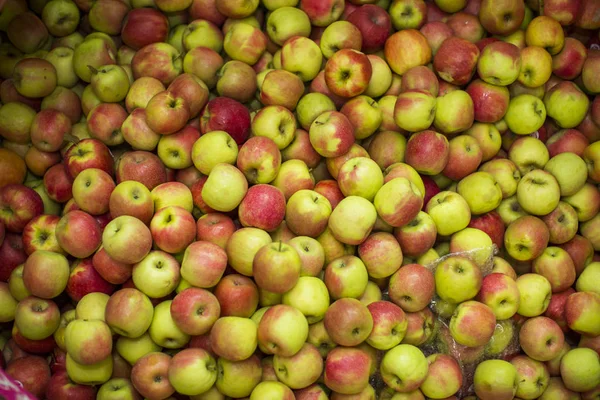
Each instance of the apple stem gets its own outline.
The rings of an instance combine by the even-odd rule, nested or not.
[[[98,72],[98,70],[92,66],[90,65],[88,65],[89,70],[93,73],[91,74],[97,74]]]
[[[279,247],[278,251],[281,252],[282,248],[282,240],[279,240]]]
[[[66,133],[64,136],[64,140],[68,142],[74,143],[74,144],[79,142],[80,140],[79,138],[69,133]]]

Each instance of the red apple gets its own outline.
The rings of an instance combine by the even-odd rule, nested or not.
[[[549,156],[553,157],[558,154],[565,152],[572,152],[582,157],[585,149],[590,143],[586,136],[576,129],[564,129],[553,134],[546,140],[546,146],[549,152]]]
[[[58,203],[64,203],[72,199],[72,189],[73,179],[68,170],[67,165],[60,163],[49,168],[44,175],[43,181],[45,190],[48,195],[48,197]]]
[[[167,172],[165,167],[161,160],[155,154],[145,151],[131,151],[123,154],[119,159],[116,166],[116,179],[117,183],[129,180],[137,181],[142,183],[150,190],[167,181]]]
[[[565,332],[569,331],[569,328],[567,324],[565,312],[565,307],[568,297],[576,291],[572,288],[569,288],[564,291],[552,294],[548,307],[543,315],[550,318],[556,322],[561,328]]]
[[[13,270],[27,259],[27,254],[25,253],[21,234],[9,233],[5,234],[4,242],[0,246],[0,281],[7,282]]]
[[[475,71],[480,52],[476,45],[464,39],[456,37],[451,37],[444,41],[438,50],[434,58],[433,63],[434,69],[440,78],[449,83],[457,85],[464,85],[470,81]]]
[[[499,214],[495,211],[492,211],[485,214],[473,217],[469,223],[469,227],[478,229],[488,234],[498,249],[502,248],[504,241],[504,224]]]
[[[249,112],[247,108],[237,101],[226,97],[218,97],[208,102],[200,116],[200,126],[202,134],[216,130],[221,130],[225,131],[240,145],[244,143],[250,134],[250,125],[251,121]]]
[[[71,267],[71,271],[67,285],[66,292],[73,301],[78,301],[88,293],[99,292],[110,295],[116,290],[116,286],[104,280],[100,274],[96,270],[93,265],[92,258],[86,258],[75,261]]]
[[[44,358],[37,356],[27,356],[13,361],[7,365],[5,372],[14,379],[22,384],[23,388],[38,398],[43,398],[51,377],[51,373],[50,368],[47,362]]]
[[[169,30],[169,25],[167,17],[160,11],[150,8],[133,8],[127,15],[123,21],[123,25],[121,31],[121,38],[124,44],[136,50],[140,49],[148,44],[166,41]]]
[[[73,145],[68,149],[64,156],[64,161],[71,176],[74,178],[83,170],[89,168],[96,168],[101,169],[111,175],[113,174],[113,168],[114,160],[108,147],[99,140],[90,138],[91,139],[84,139]]]
[[[102,246],[93,256],[92,261],[93,266],[100,276],[108,282],[116,285],[124,283],[131,277],[133,265],[124,263],[117,261],[110,257]]]
[[[97,391],[96,387],[87,385],[76,384],[70,380],[66,370],[60,371],[53,374],[47,386],[45,395],[47,400],[61,400],[65,399],[90,400],[95,400]]]
[[[407,143],[405,157],[405,162],[413,167],[419,172],[428,175],[434,175],[440,173],[447,164],[449,155],[449,142],[445,136],[432,130],[426,130],[412,135]]]
[[[387,39],[392,31],[392,26],[390,17],[384,8],[378,6],[373,4],[364,4],[349,14],[346,20],[354,25],[358,28],[362,35],[363,40],[362,45],[362,51],[368,53],[372,53],[382,49]]]
[[[6,230],[10,232],[20,233],[31,220],[44,212],[44,206],[40,195],[32,189],[22,184],[9,184],[0,188],[0,220],[4,225]]]
[[[198,219],[196,225],[197,231],[196,240],[201,241],[207,241],[216,244],[224,249],[230,236],[232,235],[236,228],[232,218],[226,215],[219,213],[208,213],[199,218]]]
[[[214,293],[218,300],[221,306],[221,316],[233,316],[249,318],[256,310],[258,306],[259,295],[257,286],[250,278],[237,274],[233,274],[225,276],[221,279],[215,288]]]
[[[476,121],[487,123],[493,123],[497,122],[503,118],[508,108],[510,96],[508,89],[503,86],[498,86],[490,84],[478,79],[476,79],[469,84],[466,91],[470,96],[473,101],[474,109],[474,117]]]

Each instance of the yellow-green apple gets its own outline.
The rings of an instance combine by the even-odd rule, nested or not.
[[[588,175],[590,179],[596,182],[600,181],[600,171],[599,169],[600,163],[598,160],[600,152],[600,146],[595,143],[587,145],[584,149],[581,155],[586,163],[586,166],[588,171]],[[594,102],[600,104],[600,101],[596,101]],[[600,97],[596,96],[599,100]]]
[[[188,343],[190,339],[190,336],[184,333],[174,322],[171,315],[170,308],[172,300],[165,300],[157,305],[154,309],[154,314],[148,332],[153,342],[162,347],[169,349],[177,349],[185,347]]]
[[[451,37],[444,41],[439,48],[433,60],[433,67],[438,76],[445,81],[459,86],[468,83],[471,79],[475,71],[480,53],[476,45],[464,39],[457,37]]]
[[[373,328],[366,341],[371,346],[379,350],[388,350],[400,344],[405,335],[408,323],[404,312],[400,307],[389,301],[375,301],[367,306],[373,320]]]
[[[5,322],[9,322],[14,320],[15,315],[17,307],[19,301],[11,295],[9,284],[3,281],[0,285],[0,297],[2,300],[3,307],[0,311],[0,321],[4,323]]]
[[[254,97],[257,89],[256,74],[255,70],[249,65],[243,62],[235,60],[230,60],[218,71],[220,76],[217,82],[217,93],[221,96],[225,96],[241,102],[250,102]],[[266,55],[271,53],[262,53]]]
[[[580,392],[590,391],[597,387],[600,382],[600,358],[597,353],[590,349],[586,348],[577,348],[571,350],[564,355],[560,363],[560,371],[562,379],[567,389]]]
[[[578,333],[590,336],[597,336],[600,329],[600,323],[598,320],[598,311],[600,308],[600,295],[594,292],[589,292],[585,291],[571,294],[567,299],[565,306],[565,314],[568,326],[572,330]]]
[[[483,123],[475,121],[471,127],[464,133],[477,139],[479,145],[482,151],[482,161],[488,161],[496,156],[501,148],[502,144],[502,137],[497,127],[490,123]]]
[[[461,303],[464,301],[472,299],[477,295],[482,285],[482,272],[478,265],[465,256],[454,255],[442,260],[437,266],[435,272],[435,289],[438,296],[443,300],[453,303]]]
[[[68,261],[64,255],[50,251],[38,250],[29,255],[23,269],[23,280],[25,287],[31,295],[46,299],[50,299],[58,296],[66,287],[70,271]]]
[[[37,115],[35,110],[29,106],[20,102],[12,101],[7,103],[0,108],[0,135],[6,140],[21,144],[25,144],[29,142],[31,138],[30,134],[31,126]],[[61,131],[65,130],[59,124],[56,128],[60,128]],[[64,134],[66,132],[56,132],[55,137],[60,133]]]
[[[433,55],[436,54],[443,41],[452,36],[455,36],[453,31],[445,22],[439,21],[430,21],[421,27],[420,31],[425,37]],[[428,7],[429,10],[429,4]]]
[[[218,373],[217,377],[216,386],[219,392],[224,395],[238,397],[249,396],[254,388],[261,380],[262,371],[260,359],[255,354],[246,360],[234,362],[221,357],[217,358],[217,369]]]
[[[513,44],[500,41],[488,44],[482,51],[477,66],[478,77],[489,84],[503,86],[507,86],[516,81],[519,76],[521,68],[521,60],[519,48]]]
[[[39,340],[44,339],[52,335],[60,325],[60,312],[55,302],[51,300],[43,299],[30,295],[19,302],[15,311],[14,323],[21,335],[30,340]]]
[[[524,355],[518,355],[509,362],[517,369],[517,377],[516,396],[528,398],[537,398],[544,392],[548,384],[550,376],[545,365],[541,362]]]
[[[230,274],[222,278],[217,285],[213,293],[219,301],[221,309],[221,316],[251,317],[256,310],[259,302],[259,291],[254,281],[247,277],[237,274]]]
[[[511,99],[504,119],[508,125],[509,129],[514,133],[521,135],[527,135],[537,131],[538,129],[542,127],[546,117],[546,109],[543,102],[538,98],[529,94],[522,94]]]
[[[537,46],[545,49],[552,55],[558,54],[562,49],[564,45],[564,32],[562,27],[558,21],[546,15],[540,15],[532,20],[527,26],[525,34],[526,42],[528,46]]]
[[[323,57],[319,46],[312,40],[306,37],[300,36],[295,36],[286,41],[281,48],[281,67],[285,70],[296,74],[305,82],[310,81],[316,77],[321,67]]]
[[[469,205],[465,199],[458,193],[449,191],[443,191],[433,196],[427,204],[425,210],[431,217],[435,223],[438,233],[445,236],[455,233],[462,230],[469,225],[471,214]],[[447,217],[452,214],[452,218]]]
[[[272,70],[268,69],[257,75],[257,80],[259,91],[258,100],[264,105],[278,105],[283,106],[291,110],[294,110],[299,100],[304,93],[304,85],[301,79],[296,75],[285,70]]]
[[[531,94],[542,99],[546,89],[545,85],[540,86],[531,88],[524,85],[518,80],[508,86],[509,91],[511,96],[515,97],[521,94]]]
[[[529,88],[535,88],[544,85],[550,79],[552,72],[552,57],[546,49],[536,46],[528,46],[521,50],[521,67],[518,80],[521,84]]]
[[[227,243],[226,249],[229,265],[239,273],[248,276],[252,276],[252,262],[257,251],[266,244],[271,243],[272,239],[268,233],[258,228],[241,228],[234,232]]]
[[[475,215],[487,213],[497,208],[502,200],[502,192],[499,185],[492,174],[484,171],[477,171],[460,180],[457,187],[457,191],[465,200],[469,206],[471,213]]]
[[[600,57],[598,57],[598,51],[592,50],[588,52],[588,57],[584,63],[581,75],[581,81],[586,91],[591,93],[596,94],[600,93],[600,85],[596,76],[598,70],[600,66]]]
[[[387,169],[393,165],[404,162],[404,158],[407,140],[403,134],[397,131],[389,130],[381,130],[372,136],[368,148],[370,157],[380,168],[384,170],[385,179],[391,179],[388,173]],[[418,183],[418,178],[412,181],[416,184]],[[416,171],[413,172],[417,175]]]
[[[258,325],[258,342],[261,348],[269,354],[282,355],[280,356],[290,357],[300,351],[308,336],[308,323],[305,316],[301,312],[294,307],[282,304],[278,304],[271,307],[265,312]]]
[[[115,261],[127,264],[133,264],[142,260],[152,248],[152,234],[150,230],[142,221],[132,216],[126,215],[122,215],[113,219],[105,228],[102,234],[102,242],[104,251]]]
[[[318,276],[323,269],[325,256],[323,246],[314,238],[307,236],[296,236],[286,243],[295,248],[302,262],[300,274],[301,277],[306,276]]]
[[[269,138],[273,140],[280,151],[285,148],[293,141],[296,128],[296,120],[292,112],[286,108],[278,105],[271,105],[263,108],[254,115],[251,126],[253,136],[261,136]]]
[[[447,138],[441,134],[431,130],[427,130],[411,135],[406,145],[405,162],[410,165],[419,172],[428,175],[435,175],[441,172],[446,165],[448,160],[449,150],[449,143]]]
[[[506,275],[516,280],[517,276],[515,271],[508,261],[501,257],[495,256],[492,263],[492,273],[498,273]]]
[[[376,194],[383,185],[383,174],[380,168],[375,161],[367,157],[356,157],[348,160],[341,167],[337,175],[338,184],[342,193],[346,196],[360,196],[372,202]]]
[[[140,358],[134,365],[131,372],[131,381],[136,390],[143,396],[149,396],[153,398],[163,397],[167,398],[175,392],[168,378],[168,371],[171,363],[172,357],[166,353],[156,352],[151,352]]]
[[[563,201],[569,204],[575,209],[578,218],[580,222],[585,222],[593,219],[600,207],[600,193],[592,183],[585,183],[581,189],[576,193],[570,196],[562,197]]]
[[[514,344],[515,324],[512,319],[497,321],[494,333],[490,341],[485,347],[485,354],[494,356],[495,355],[506,354],[511,351],[511,345]]]
[[[135,50],[138,50],[147,45],[153,43],[162,42],[166,41],[169,29],[169,25],[167,17],[158,10],[151,8],[133,8],[127,15],[123,21],[121,32],[121,37],[124,44]]]
[[[581,395],[571,390],[567,389],[561,378],[557,377],[551,377],[547,386],[544,392],[540,398],[543,399],[547,399],[551,398],[555,396],[566,397],[572,397],[574,398]]]
[[[477,365],[474,376],[474,388],[475,392],[479,398],[494,398],[500,400],[508,400],[514,398],[518,384],[518,376],[516,367],[507,361],[490,359],[482,362]]]
[[[121,398],[135,400],[139,399],[140,396],[135,389],[129,378],[119,377],[113,377],[98,388],[97,398],[101,400],[112,400],[116,398]],[[113,374],[116,369],[114,364],[113,366]]]
[[[343,114],[347,116],[355,129],[354,135],[357,140],[368,138],[376,132],[381,124],[383,119],[383,115],[378,103],[370,97],[365,95],[360,95],[346,102],[340,110]]]
[[[331,338],[324,325],[324,323],[322,320],[309,326],[309,332],[307,342],[316,346],[320,354],[324,359],[330,351],[337,346],[337,345]]]
[[[589,107],[589,100],[586,94],[574,83],[570,81],[564,81],[557,84],[547,91],[544,97],[544,104],[546,108],[548,116],[552,118],[557,125],[562,128],[573,128],[579,125],[585,117]]]
[[[368,272],[363,262],[358,257],[351,255],[346,255],[337,258],[329,263],[326,268],[324,274],[323,279],[326,285],[330,295],[333,299],[348,298],[359,298],[364,292],[366,288],[368,280]]]
[[[548,150],[542,141],[532,136],[519,137],[510,147],[508,151],[509,159],[515,163],[522,176],[531,171],[537,169],[543,169],[549,158],[549,154]]]
[[[417,389],[426,379],[428,372],[428,363],[426,358],[419,348],[408,344],[401,344],[387,351],[383,357],[380,367],[380,372],[385,383],[390,387],[397,391],[404,393],[410,392]]]
[[[315,239],[322,245],[324,250],[325,260],[325,264],[328,264],[335,259],[344,255],[355,255],[355,246],[345,244],[336,239],[328,227],[324,232]]]
[[[321,234],[327,226],[332,210],[328,200],[322,195],[312,190],[305,190],[299,190],[293,194],[288,200],[285,211],[286,223],[289,229],[297,235],[304,236],[315,237]]]
[[[322,93],[315,92],[309,93],[301,97],[296,108],[296,117],[298,122],[303,129],[308,130],[315,119],[321,114],[327,111],[335,111],[336,109],[335,105],[331,99]]]
[[[269,14],[266,23],[266,31],[270,39],[276,44],[281,46],[289,39],[294,36],[298,36],[309,37],[311,30],[311,23],[307,14],[301,9],[287,6],[285,7],[280,7]]]
[[[326,27],[340,18],[345,8],[344,2],[340,0],[329,0],[325,1],[311,0],[305,0],[300,2],[300,7],[308,16],[311,24],[317,27]],[[266,6],[268,9],[272,9],[270,7]],[[295,6],[291,4],[288,5]]]
[[[132,83],[125,99],[126,108],[128,112],[132,112],[138,108],[145,109],[150,99],[156,94],[165,90],[165,87],[162,82],[155,78],[151,77],[140,77]]]
[[[109,202],[111,194],[115,188],[115,184],[112,177],[103,170],[95,168],[88,168],[77,175],[73,182],[72,191],[75,202],[80,209],[92,215],[100,215],[109,211]]]
[[[75,319],[68,324],[65,331],[65,339],[67,354],[77,363],[83,365],[90,365],[98,363],[110,356],[112,349],[112,335],[109,327],[104,321],[100,320]]]
[[[520,302],[518,312],[518,314],[527,317],[532,317],[541,315],[545,312],[549,305],[552,294],[552,290],[549,280],[543,276],[533,273],[526,273],[526,274],[519,276],[516,281],[520,294]]]
[[[505,225],[499,213],[495,211],[491,211],[491,212],[472,218],[469,227],[478,229],[486,233],[490,238],[493,244],[498,248],[502,248],[504,241],[504,237]]]
[[[212,350],[217,356],[225,358],[231,361],[241,361],[249,358],[255,352],[257,345],[257,326],[255,322],[249,318],[236,317],[232,316],[227,316],[217,319],[210,331],[210,338]]]
[[[466,89],[466,91],[472,99],[474,111],[474,117],[475,121],[486,123],[493,123],[497,122],[503,118],[508,108],[510,96],[509,91],[506,87],[493,84],[478,79],[471,82]]]
[[[388,277],[395,273],[401,266],[403,259],[403,254],[401,246],[393,235],[387,232],[376,232],[369,235],[365,241],[358,246],[358,253],[365,266],[370,277],[378,279]]]
[[[133,266],[132,273],[132,280],[135,287],[151,298],[161,298],[167,296],[173,292],[177,286],[180,280],[180,268],[179,264],[175,258],[169,254],[159,250],[152,250],[145,257]]]
[[[125,3],[115,2],[112,0],[103,0],[98,2],[93,3],[88,14],[88,22],[92,29],[110,35],[118,35],[121,30],[121,26],[124,19],[129,10],[129,6]]]
[[[127,180],[118,184],[112,192],[109,199],[109,210],[112,217],[116,219],[121,216],[130,216],[136,218],[148,226],[154,213],[154,203],[151,196],[151,192],[142,183],[132,180]]]
[[[176,96],[167,90],[156,94],[151,98],[146,107],[146,121],[149,128],[153,131],[160,134],[166,135],[174,133],[182,129],[185,125],[190,117],[190,107],[184,98],[180,96]]]
[[[580,275],[576,283],[576,287],[579,292],[585,292],[583,291],[594,292],[600,294],[598,290],[594,285],[595,279],[600,271],[600,263],[596,262],[592,262],[586,267]]]
[[[110,296],[107,294],[99,292],[91,292],[82,297],[80,301],[78,302],[75,310],[77,319],[86,320],[100,320],[105,321],[105,308]]]
[[[282,296],[282,303],[294,307],[302,312],[305,316],[310,325],[323,319],[330,302],[330,298],[328,289],[323,281],[318,278],[310,276],[304,276],[299,278],[296,285]]]
[[[24,228],[22,234],[23,247],[26,254],[29,255],[39,250],[63,254],[63,250],[58,243],[56,238],[55,231],[57,225],[60,217],[52,215],[41,214],[31,220]],[[5,234],[0,234],[3,238]],[[5,227],[3,223],[1,227]],[[0,239],[0,246],[2,241]]]
[[[158,212],[163,208],[176,206],[182,208],[188,212],[192,212],[193,206],[193,197],[190,189],[184,183],[170,181],[168,182],[162,183],[152,189],[151,194],[154,204],[155,211]]]
[[[497,183],[502,193],[503,199],[513,196],[517,190],[517,186],[521,178],[521,175],[517,167],[514,162],[508,159],[503,159],[499,158],[488,161],[479,168],[479,171],[486,172],[492,175]]]
[[[189,348],[182,351],[173,356],[169,364],[168,371],[168,378],[170,383],[177,392],[185,395],[194,396],[207,392],[215,382],[217,377],[217,368],[215,359],[207,351],[197,348]]]
[[[88,66],[97,68],[103,65],[116,64],[116,55],[117,51],[114,42],[108,40],[104,37],[100,36],[91,36],[86,38],[82,43],[74,48],[73,61],[73,67],[78,77],[85,82],[90,82],[92,73]]]
[[[463,373],[461,367],[454,357],[446,354],[436,353],[427,357],[428,367],[427,377],[420,386],[421,393],[429,398],[443,398],[454,395],[461,387],[463,383]]]
[[[124,288],[112,294],[106,306],[105,315],[106,322],[113,331],[122,336],[130,338],[137,338],[144,334],[150,326],[154,312],[152,304],[149,298],[139,290],[134,288]]]
[[[233,210],[238,206],[246,194],[248,187],[248,183],[243,173],[234,166],[224,163],[219,163],[213,167],[202,190],[202,197],[208,206],[215,210],[226,212]]]
[[[332,57],[334,53],[341,49],[352,49],[360,51],[362,47],[363,39],[361,32],[357,26],[348,21],[342,20],[333,22],[325,28],[319,41],[320,48],[324,56],[328,59]]]
[[[369,154],[366,148],[362,146],[357,143],[353,143],[347,152],[339,156],[331,157],[326,158],[325,162],[328,172],[333,178],[337,179],[340,170],[344,163],[345,163],[352,158],[359,157],[363,157],[370,158]]]
[[[335,343],[341,346],[356,346],[366,340],[369,336],[373,328],[373,318],[367,307],[357,299],[349,298],[341,298],[332,303],[325,314],[324,323],[325,327],[331,338]]]
[[[391,131],[401,133],[402,131],[395,122],[394,117],[394,109],[397,95],[390,95],[384,92],[384,95],[378,99],[379,108],[382,112],[382,121],[380,127],[380,131]]]
[[[302,262],[295,248],[287,244],[280,241],[279,243],[274,242],[261,247],[255,255],[253,262],[253,275],[256,283],[260,288],[269,292],[282,294],[292,289],[298,281]]]
[[[363,94],[372,98],[377,98],[383,96],[388,90],[392,88],[393,76],[390,68],[385,60],[380,56],[373,54],[366,55],[371,63],[372,71],[372,75],[367,88]]]
[[[192,151],[195,143],[200,137],[199,131],[193,127],[187,126],[177,132],[170,135],[162,136],[159,141],[157,148],[157,154],[167,168],[179,170],[193,166],[193,155]]]
[[[432,50],[425,36],[419,31],[415,29],[405,29],[392,34],[386,41],[384,47],[384,55],[393,72],[401,76],[410,69],[417,66],[426,65],[431,62],[432,56]]]
[[[343,199],[331,213],[328,222],[328,226],[335,238],[343,243],[351,245],[357,245],[363,242],[370,233],[373,228],[376,221],[378,212],[375,205],[362,197],[356,196],[350,196]],[[383,208],[385,215],[393,217],[401,211],[395,208],[396,204],[392,204],[392,211],[387,208]],[[404,205],[411,206],[411,202],[416,201],[411,198],[406,203],[400,204],[400,208]],[[395,193],[406,193],[406,191],[398,191]],[[417,200],[421,200],[417,195]],[[378,203],[376,199],[375,203]]]
[[[242,145],[237,153],[237,146],[234,146],[237,154],[237,159],[236,163],[239,170],[243,173],[250,184],[264,183],[268,183],[274,180],[281,166],[282,156],[276,143],[271,138],[262,136],[257,136],[251,138]],[[202,149],[198,149],[199,153],[204,153]],[[203,160],[209,155],[204,155]]]
[[[325,78],[328,88],[336,95],[349,98],[357,96],[364,92],[367,88],[372,75],[372,67],[368,58],[365,54],[353,49],[341,49],[333,54],[327,62],[325,66]]]
[[[183,58],[183,71],[186,73],[190,73],[201,79],[210,89],[214,88],[219,78],[217,73],[224,64],[223,58],[214,50],[208,47],[199,46],[191,49],[187,52]],[[203,60],[203,62],[198,62],[198,60]]]
[[[424,130],[430,127],[434,120],[436,113],[436,98],[429,91],[417,89],[411,89],[405,91],[399,95],[394,108],[394,120],[401,129],[411,132],[415,132]]]
[[[492,309],[485,304],[474,301],[467,301],[458,305],[452,316],[449,326],[451,335],[457,343],[470,347],[475,347],[485,345],[493,335],[496,323],[496,318]]]
[[[31,138],[32,143],[38,150],[49,152],[54,152],[60,150],[63,144],[65,135],[69,134],[71,130],[71,122],[65,114],[55,109],[43,109],[32,119],[29,133]]]
[[[517,199],[516,194],[503,200],[497,209],[498,213],[505,225],[508,225],[520,217],[530,215],[524,211],[520,205]]]
[[[292,389],[299,389],[308,387],[317,381],[323,372],[324,362],[316,346],[306,342],[295,355],[287,357],[280,355],[273,356],[273,366],[278,380]]]
[[[563,348],[564,342],[564,335],[559,325],[553,320],[544,316],[538,316],[525,321],[519,332],[519,342],[525,354],[535,360],[540,361],[550,361],[559,355]]]
[[[364,350],[359,348],[337,347],[330,351],[325,360],[324,375],[324,383],[330,389],[338,393],[349,395],[359,393],[369,385],[369,381],[370,371],[372,367],[372,361],[368,353]]]
[[[421,265],[417,264],[409,264],[402,267],[390,277],[388,288],[390,299],[401,307],[405,312],[413,313],[421,310],[429,304],[435,293],[435,281],[433,273],[428,269]]]
[[[216,244],[206,241],[199,240],[188,245],[185,251],[181,265],[181,277],[195,287],[206,288],[214,287],[220,280],[227,266],[227,255],[224,249]]]
[[[581,74],[584,63],[587,57],[587,51],[584,45],[578,39],[570,37],[565,37],[564,41],[564,45],[561,51],[552,57],[552,69],[554,74],[560,78],[569,80],[574,79]]]
[[[483,278],[481,288],[477,296],[477,300],[491,308],[495,315],[497,320],[505,320],[511,318],[518,310],[520,302],[520,295],[518,287],[514,279],[510,276],[499,273],[492,273]]]
[[[18,93],[24,96],[35,98],[45,97],[51,94],[57,85],[57,71],[53,64],[44,59],[35,57],[31,58],[25,58],[16,63],[12,75],[14,85]]]
[[[182,58],[176,48],[168,43],[159,42],[146,45],[137,51],[131,62],[132,71],[135,79],[142,77],[152,77],[158,79],[163,85],[167,85],[173,81],[182,71]]]
[[[435,331],[435,327],[434,316],[432,312],[429,308],[426,307],[416,312],[407,312],[406,314],[408,322],[406,333],[403,340],[403,344],[408,344],[418,346],[429,341],[430,339],[434,337]]]
[[[393,233],[399,245],[404,256],[413,257],[417,257],[423,254],[434,246],[437,235],[437,229],[436,224],[431,215],[421,210],[414,219],[404,226],[394,229]]]
[[[399,0],[393,2],[390,4],[388,21],[391,17],[391,21],[393,25],[397,30],[406,29],[418,29],[423,26],[427,19],[427,6],[423,0]]]
[[[377,193],[374,200],[375,207],[380,218],[393,227],[400,227],[406,225],[416,217],[423,205],[423,196],[418,187],[406,178],[402,177],[391,179],[391,180],[384,184]]]
[[[532,271],[547,278],[551,285],[553,292],[561,292],[572,286],[576,278],[576,271],[572,260],[567,252],[559,247],[550,246],[546,248],[542,254],[532,262]]]
[[[97,250],[101,243],[102,239],[101,237],[102,233],[98,222],[89,214],[79,210],[68,212],[68,213],[61,218],[56,227],[56,236],[58,243],[64,251],[73,256],[79,258],[89,257]]]
[[[535,169],[525,174],[519,182],[517,188],[517,198],[522,208],[527,212],[534,215],[544,215],[548,214],[554,210],[560,201],[560,189],[559,184],[552,174],[540,169]]]
[[[268,37],[258,28],[246,23],[238,23],[229,28],[223,40],[223,47],[225,52],[231,59],[241,61],[249,65],[254,65],[260,58],[266,49]]]
[[[207,133],[198,138],[193,144],[191,154],[194,165],[201,173],[208,175],[214,166],[220,163],[226,163],[231,164],[235,163],[238,155],[238,146],[231,136],[226,131],[216,130]],[[170,135],[165,137],[170,137]]]
[[[125,99],[130,86],[129,78],[124,68],[118,65],[112,64],[101,66],[97,69],[92,67],[92,74],[90,84],[95,94],[101,102],[119,102]]]

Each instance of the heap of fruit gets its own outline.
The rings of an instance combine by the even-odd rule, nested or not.
[[[600,80],[600,1],[594,0],[103,0],[0,0],[0,346],[4,371],[40,399],[300,399],[574,399],[600,399],[600,256]]]

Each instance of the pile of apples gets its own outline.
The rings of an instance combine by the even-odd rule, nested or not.
[[[600,160],[600,1],[594,0],[144,0],[0,0],[0,367],[26,390],[39,399],[138,399],[365,400],[370,399],[595,400],[600,399]]]

